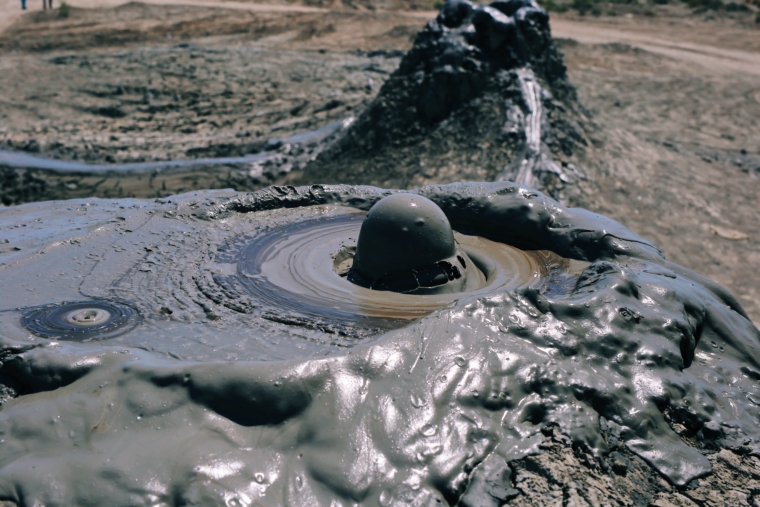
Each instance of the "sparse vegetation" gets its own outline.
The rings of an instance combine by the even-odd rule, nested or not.
[[[559,4],[552,0],[538,0],[538,2],[546,11],[551,12],[566,12],[570,9],[566,4]]]
[[[58,10],[58,16],[61,18],[67,18],[69,17],[71,8],[70,7],[65,1],[62,1]]]
[[[742,3],[728,2],[724,7],[727,12],[749,12],[750,8],[746,4]]]
[[[693,8],[698,12],[711,11],[742,12],[749,12],[751,9],[744,3],[729,2],[725,3],[720,0],[686,0],[686,4]]]
[[[595,0],[573,0],[571,6],[578,11],[579,15],[584,15],[590,11],[594,8]]]

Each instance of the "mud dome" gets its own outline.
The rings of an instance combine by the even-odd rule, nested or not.
[[[586,176],[571,162],[573,154],[588,144],[587,130],[592,127],[587,112],[578,102],[575,90],[568,80],[562,54],[551,39],[548,14],[532,0],[499,0],[487,5],[474,5],[466,0],[450,0],[417,36],[413,47],[403,58],[398,69],[383,86],[378,95],[345,134],[294,180],[300,183],[329,182],[367,183],[408,188],[425,184],[467,180],[484,181],[507,180],[543,189],[555,198],[568,199],[578,194],[577,182]]]
[[[0,416],[0,497],[25,505],[434,505],[498,505],[520,493],[513,488],[510,462],[540,452],[549,434],[605,460],[613,437],[678,486],[711,472],[710,462],[698,449],[725,447],[744,453],[757,453],[760,394],[759,334],[733,297],[715,283],[664,260],[657,248],[614,221],[581,209],[570,209],[526,187],[505,182],[424,187],[416,192],[440,205],[455,230],[525,250],[548,250],[561,257],[589,263],[571,286],[559,291],[531,285],[467,296],[399,328],[366,336],[341,332],[234,306],[236,291],[225,294],[222,279],[231,273],[223,258],[237,239],[291,220],[295,209],[340,216],[366,210],[392,190],[346,186],[276,187],[256,193],[202,192],[157,201],[92,199],[23,205],[0,212],[0,285],[16,289],[0,294],[0,330],[4,403]],[[107,340],[80,343],[32,336],[20,325],[24,314],[43,305],[84,300],[129,301],[140,313],[143,321],[129,332]],[[696,435],[689,446],[671,428],[680,424]]]

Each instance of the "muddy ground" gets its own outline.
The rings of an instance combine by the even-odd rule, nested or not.
[[[319,3],[293,5],[290,11],[242,2],[220,8],[195,2],[191,5],[134,3],[100,9],[72,9],[68,15],[35,11],[18,17],[0,36],[0,147],[53,158],[98,163],[112,163],[244,155],[269,148],[269,140],[320,127],[356,114],[370,102],[410,46],[414,35],[433,14],[422,5],[384,4],[374,11],[359,3],[345,8]],[[582,18],[574,14],[552,14],[553,29],[565,54],[571,80],[596,123],[592,144],[574,161],[590,177],[581,200],[585,207],[612,217],[661,247],[668,258],[720,282],[738,297],[756,324],[760,321],[760,233],[756,200],[760,190],[760,80],[752,65],[760,51],[760,30],[749,15],[692,14],[681,4],[637,8],[616,6],[619,15]],[[717,473],[678,491],[623,452],[610,471],[599,471],[591,461],[580,463],[579,453],[558,448],[515,465],[515,483],[523,495],[514,501],[536,506],[552,496],[564,504],[636,490],[636,496],[620,496],[620,505],[757,505],[757,460],[723,450],[711,456]],[[107,177],[69,176],[38,194],[44,197],[122,196],[155,197],[197,188],[255,189],[268,182],[246,177],[246,167],[208,167],[190,173],[149,175],[125,185]],[[39,185],[38,175],[27,173],[28,180],[11,184]],[[0,252],[13,250],[0,229]],[[610,485],[627,477],[635,486]],[[6,178],[22,173],[5,169]],[[12,186],[6,179],[0,192]],[[666,41],[653,47],[654,38]]]
[[[66,19],[55,12],[29,12],[0,35],[0,142],[4,147],[61,159],[109,163],[242,155],[265,149],[269,140],[319,127],[360,112],[398,64],[418,29],[435,13],[413,11],[324,10],[291,12],[186,6],[131,3],[113,8],[72,10]],[[594,144],[576,162],[591,176],[583,205],[619,220],[660,246],[669,258],[717,280],[735,292],[757,323],[760,319],[759,265],[756,199],[760,185],[760,87],[757,74],[710,66],[711,51],[739,51],[737,59],[757,56],[760,31],[747,16],[689,15],[669,4],[656,16],[629,13],[623,16],[582,19],[572,14],[552,14],[554,33],[592,36],[605,30],[624,34],[632,40],[664,39],[703,46],[680,53],[706,57],[706,61],[667,56],[620,43],[580,44],[571,39],[559,39],[582,103],[592,112],[598,127]],[[180,174],[148,176],[124,185],[101,176],[64,178],[57,188],[49,187],[43,198],[86,196],[160,196],[195,188],[233,187],[239,190],[255,189],[269,182],[245,177],[247,168],[216,168]],[[39,182],[28,175],[13,184],[32,187]],[[712,33],[713,46],[704,46]]]

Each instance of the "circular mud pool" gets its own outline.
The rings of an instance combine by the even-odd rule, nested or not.
[[[127,304],[105,301],[93,300],[42,306],[27,310],[24,314],[21,321],[22,325],[33,334],[46,338],[85,342],[95,339],[102,340],[113,338],[129,331],[139,324],[140,318],[136,310]]]
[[[505,182],[424,187],[409,194],[434,201],[456,232],[456,245],[478,269],[476,289],[442,294],[413,294],[369,289],[347,281],[363,216],[381,199],[398,191],[348,186],[276,187],[248,195],[212,190],[152,201],[95,199],[29,204],[0,211],[0,286],[0,325],[2,408],[0,412],[0,497],[25,505],[335,505],[500,505],[515,495],[509,463],[540,452],[549,434],[604,462],[614,443],[637,455],[678,487],[712,471],[704,450],[720,446],[746,453],[759,453],[760,371],[758,332],[733,297],[714,282],[666,261],[654,246],[614,221],[581,209],[570,209],[524,186]],[[112,333],[107,329],[125,307],[140,316]],[[80,332],[75,338],[40,331],[42,325]],[[683,441],[673,428],[687,428],[693,438]]]
[[[526,251],[481,237],[455,233],[456,243],[472,261],[472,268],[479,276],[478,284],[461,292],[441,294],[411,294],[366,288],[349,281],[348,274],[352,266],[360,229],[366,214],[362,211],[307,207],[289,211],[285,225],[273,225],[257,236],[233,240],[239,244],[223,248],[218,261],[233,261],[232,275],[218,277],[217,282],[252,302],[289,316],[303,326],[333,328],[337,334],[364,336],[377,330],[399,328],[463,297],[531,287],[544,291],[559,292],[571,288],[581,271],[579,262],[562,258],[548,251]]]

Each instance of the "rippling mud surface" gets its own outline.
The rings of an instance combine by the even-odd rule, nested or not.
[[[263,297],[229,282],[278,272],[276,264],[258,272],[245,264],[270,235],[315,243],[314,254],[335,276],[331,242],[308,238],[313,223],[351,224],[381,198],[395,191],[349,186],[276,187],[250,195],[213,190],[155,201],[98,199],[30,204],[1,211],[0,222],[16,248],[0,255],[0,284],[17,289],[0,294],[0,330],[4,405],[0,415],[0,497],[24,505],[334,505],[500,505],[508,500],[529,505],[532,493],[553,474],[569,482],[583,459],[589,475],[615,477],[637,488],[651,480],[697,498],[710,473],[723,474],[733,466],[751,475],[757,446],[760,393],[759,334],[734,298],[715,283],[663,259],[656,247],[607,217],[566,207],[529,188],[508,183],[427,186],[415,191],[440,205],[457,233],[499,244],[520,258],[554,259],[562,274],[546,271],[542,283],[518,277],[514,284],[462,296],[421,318],[353,333],[316,318],[299,306],[274,312]],[[29,309],[89,300],[130,303],[143,319],[130,332],[85,342],[37,337],[22,326]],[[281,262],[273,253],[255,266]],[[584,492],[569,488],[567,498]]]

